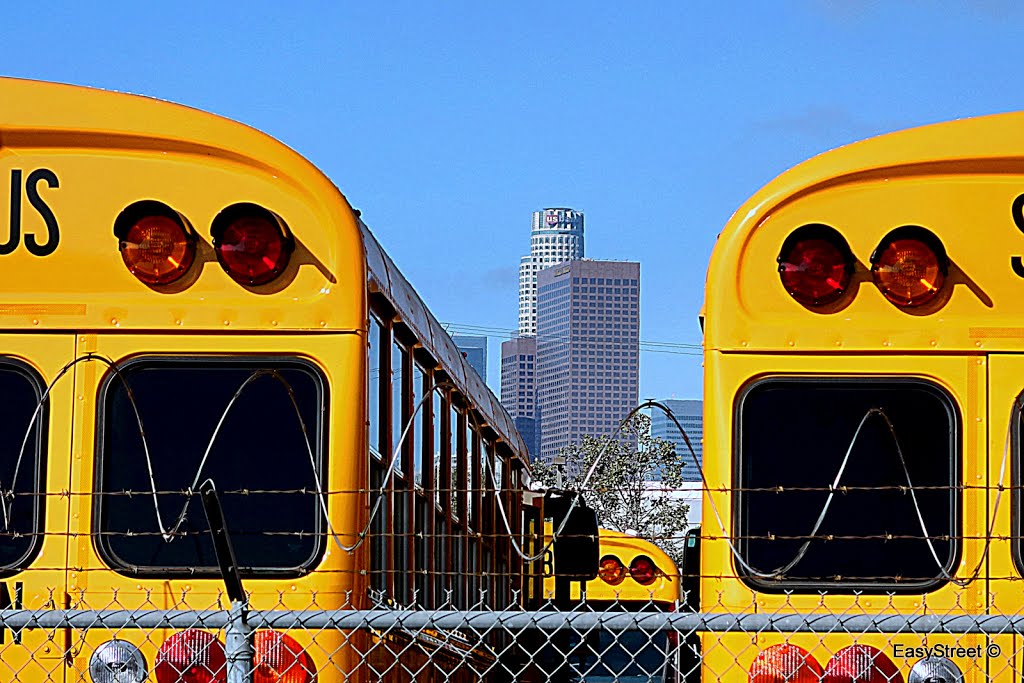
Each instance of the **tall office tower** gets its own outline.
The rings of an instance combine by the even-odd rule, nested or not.
[[[536,417],[535,376],[536,337],[520,337],[501,343],[501,403],[513,418],[515,426],[522,436],[529,450],[531,458],[537,458],[539,451],[538,433]]]
[[[537,417],[540,427],[540,459],[549,461],[563,447],[581,440],[584,435],[601,436],[615,433],[620,422],[638,402],[639,330],[639,263],[575,260],[539,271],[538,279],[537,318]]]
[[[522,257],[519,270],[519,336],[531,336],[536,334],[537,324],[537,274],[541,269],[564,262],[584,258],[584,216],[582,212],[567,208],[549,208],[533,213],[530,249],[530,254]]]
[[[484,381],[486,384],[487,378],[487,336],[452,335],[452,339],[455,343],[459,350]]]
[[[703,467],[703,401],[697,400],[661,399],[660,402],[670,409],[684,430],[691,444],[698,463]],[[693,462],[693,458],[678,428],[661,409],[653,408],[651,412],[651,432],[652,436],[670,441],[675,445],[676,454],[683,462],[683,480],[689,482],[702,482],[700,472]]]

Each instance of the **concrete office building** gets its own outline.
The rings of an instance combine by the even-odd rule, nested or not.
[[[535,362],[537,342],[535,337],[520,337],[501,343],[501,402],[512,417],[515,425],[526,443],[532,459],[537,457],[539,452],[538,432],[536,419]]]
[[[487,336],[452,335],[452,338],[459,350],[484,381],[486,384],[487,378]]]
[[[520,336],[534,336],[537,329],[537,273],[544,268],[564,262],[584,258],[584,217],[583,212],[568,208],[549,208],[533,213],[529,256],[522,256],[519,269],[519,323],[518,328]]]
[[[575,260],[539,271],[537,295],[537,392],[537,418],[540,428],[540,459],[549,461],[561,448],[582,440],[583,435],[599,436],[614,433],[622,419],[638,403],[639,363],[639,263]]]
[[[697,400],[661,399],[660,402],[670,409],[684,430],[691,444],[698,463],[703,467],[703,401]],[[678,428],[664,412],[654,407],[651,411],[651,432],[652,436],[670,441],[675,445],[677,457],[681,458],[684,463],[683,472],[683,480],[689,482],[701,482],[700,473],[693,462],[693,458]]]

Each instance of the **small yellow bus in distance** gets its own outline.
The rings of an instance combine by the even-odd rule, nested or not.
[[[4,606],[29,609],[225,609],[227,598],[197,490],[206,479],[215,483],[252,609],[476,606],[508,608],[522,587],[524,567],[510,540],[521,533],[527,452],[510,419],[335,186],[300,155],[258,131],[207,113],[151,99],[47,83],[0,79],[0,515],[0,579]],[[94,680],[90,663],[120,656],[122,678],[160,683],[225,683],[224,649],[219,632],[198,628],[176,631],[95,629],[9,632],[0,645],[1,678],[26,682]],[[295,631],[255,635],[258,680],[298,682],[402,680],[403,665],[416,671],[430,656],[443,667],[445,643],[375,649],[366,635]],[[473,652],[458,651],[450,680],[476,680]],[[393,631],[392,640],[418,636]]]
[[[586,581],[581,594],[579,582],[572,582],[569,602],[593,612],[640,612],[655,611],[670,612],[679,610],[681,602],[681,575],[672,559],[654,543],[631,535],[604,528],[599,528],[599,577]],[[574,648],[567,660],[579,681],[602,681],[613,680],[625,682],[672,681],[680,669],[677,659],[680,649],[674,633],[653,633],[636,630],[617,632],[594,629],[585,640],[574,634],[568,644]],[[548,563],[544,581],[544,601],[557,601],[555,578]],[[547,538],[551,535],[553,525],[549,522],[544,525]],[[552,661],[546,670],[554,670]]]
[[[719,236],[708,270],[705,307],[705,492],[700,604],[703,612],[959,615],[1020,614],[1024,554],[1020,535],[1024,347],[1024,114],[1016,113],[949,122],[885,135],[821,154],[774,179],[739,209]],[[765,631],[752,642],[749,633],[704,634],[702,680],[755,681],[928,681],[942,667],[967,681],[1019,681],[1022,662],[1014,636],[954,633],[776,634]],[[916,656],[927,644],[951,654],[940,662]]]

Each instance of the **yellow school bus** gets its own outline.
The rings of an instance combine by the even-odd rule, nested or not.
[[[62,85],[2,78],[0,85],[0,435],[0,566],[3,606],[30,609],[224,609],[228,602],[198,491],[207,479],[215,484],[252,609],[509,606],[522,585],[523,565],[510,540],[520,533],[527,452],[510,419],[333,183],[298,154],[256,130],[200,111],[145,98]],[[28,683],[58,680],[138,680],[224,683],[223,634],[206,629],[153,631],[96,629],[7,632],[0,648],[0,678]],[[445,646],[416,641],[416,635],[391,632],[389,648],[374,648],[370,635],[296,631],[256,634],[258,681],[402,680],[430,657],[450,680],[476,680],[472,653],[451,656],[462,668],[445,673]]]
[[[544,578],[544,601],[565,607],[571,605],[573,609],[603,613],[616,612],[673,612],[682,608],[682,574],[667,553],[650,541],[601,527],[598,534],[600,559],[597,577],[585,582],[573,582],[567,586],[569,594],[564,603],[557,591],[554,570],[549,561]],[[681,669],[679,658],[681,650],[676,633],[635,630],[618,631],[594,629],[583,635],[572,633],[565,643],[560,643],[561,651],[541,650],[546,671],[555,672],[558,663],[564,661],[572,670],[571,680],[583,682],[613,680],[628,683],[676,681]],[[548,540],[553,527],[550,522],[544,525]]]
[[[827,152],[780,175],[740,207],[720,235],[708,269],[705,306],[705,473],[701,605],[705,612],[942,615],[1019,614],[1022,571],[1020,471],[1024,365],[1024,114],[1016,113],[943,123],[886,135]],[[766,632],[703,636],[703,680],[800,681],[992,680],[1020,681],[1020,644],[1012,634],[778,634]]]

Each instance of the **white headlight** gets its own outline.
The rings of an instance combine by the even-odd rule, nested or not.
[[[958,683],[963,681],[963,675],[955,663],[946,657],[927,657],[914,664],[909,675],[908,683]]]
[[[93,683],[141,683],[146,679],[148,670],[145,659],[138,647],[126,641],[114,639],[106,642],[96,648],[90,659],[89,670]]]

